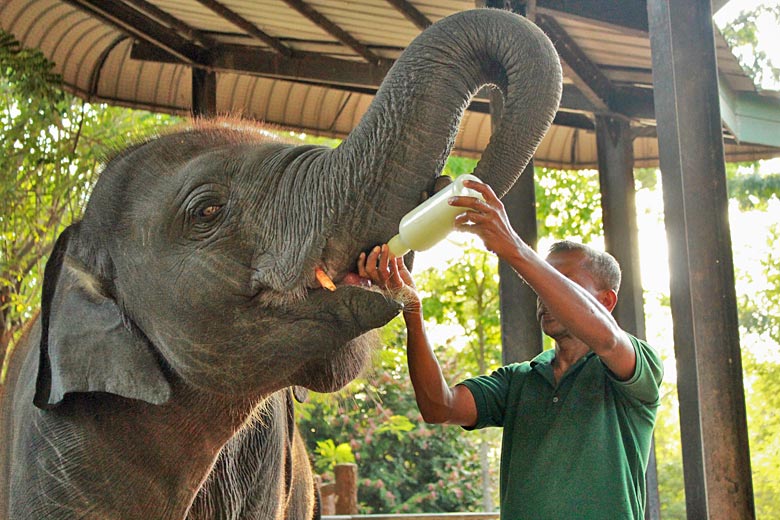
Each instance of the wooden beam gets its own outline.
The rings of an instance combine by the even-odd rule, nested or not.
[[[596,117],[596,138],[602,212],[606,250],[616,258],[621,267],[622,281],[617,305],[613,313],[621,328],[642,339],[646,338],[643,291],[641,277],[637,220],[636,216],[633,143],[633,134],[628,121],[624,118],[601,115]],[[654,447],[652,445],[646,473],[646,497],[645,520],[656,520],[660,519],[660,501],[658,493],[658,481]]]
[[[199,117],[212,117],[216,115],[216,73],[199,68],[192,68],[192,96],[191,111],[194,116]]]
[[[365,45],[361,43],[352,36],[302,0],[282,0],[289,6],[297,11],[318,26],[333,36],[345,45],[349,47],[366,60],[370,64],[376,65],[382,61],[380,57],[375,54]]]
[[[594,130],[595,126],[591,118],[584,114],[576,112],[570,112],[559,110],[554,117],[553,124],[559,126],[563,126],[587,130]],[[480,113],[491,113],[487,99],[477,97],[472,100],[468,108],[469,111]]]
[[[645,326],[636,215],[634,176],[633,137],[628,120],[609,116],[596,116],[596,140],[598,156],[600,189],[606,249],[616,258],[621,266],[623,280],[617,305],[613,313],[623,329],[641,338],[645,338]]]
[[[622,27],[637,32],[647,34],[648,30],[647,0],[626,0],[614,1],[594,0],[536,0],[537,13],[553,14],[560,13],[570,16]]]
[[[215,40],[173,16],[169,13],[160,9],[156,6],[144,0],[125,0],[125,2],[148,14],[153,18],[161,21],[178,32],[207,49],[215,47],[217,43]]]
[[[298,52],[288,58],[255,47],[226,44],[215,48],[202,63],[215,70],[228,72],[252,74],[299,82],[305,82],[327,86],[364,88],[370,93],[376,90],[393,64],[393,60],[382,60],[376,65],[356,61],[333,58],[312,53]],[[629,88],[615,90],[621,112],[629,117],[652,119],[652,93],[645,89]],[[571,85],[564,85],[561,106],[562,111],[591,113],[596,110],[577,88]],[[157,62],[180,63],[179,59],[148,43],[138,42],[133,45],[131,57],[137,60]],[[576,114],[558,114],[565,120],[580,121],[573,126],[592,129],[593,125],[583,116]],[[482,95],[474,100],[487,98]],[[649,108],[647,101],[649,95]]]
[[[553,18],[547,15],[537,15],[536,24],[546,33],[553,43],[561,58],[565,73],[583,93],[588,100],[592,103],[598,112],[612,112],[611,101],[613,94],[614,88],[610,81],[601,71],[597,65],[593,63],[560,24]]]
[[[631,119],[646,119],[651,120],[655,119],[655,110],[653,93],[652,89],[636,87],[619,87],[615,87],[611,94],[610,105],[615,114],[621,114]]]
[[[506,261],[499,261],[501,332],[502,364],[529,361],[542,352],[542,332],[536,317],[537,295],[517,274]],[[517,181],[502,199],[510,222],[522,239],[536,251],[538,236],[535,191],[534,163],[532,159]]]
[[[423,30],[430,26],[433,23],[413,5],[406,0],[387,0],[394,8],[400,12],[419,29]]]
[[[665,221],[669,243],[671,308],[673,320],[687,518],[755,518],[744,395],[731,240],[728,219],[728,205],[716,60],[710,0],[648,0],[648,6],[661,173],[663,184]]]
[[[340,59],[307,52],[296,52],[292,57],[286,57],[254,47],[229,45],[222,45],[209,54],[208,66],[215,70],[227,72],[251,74],[297,82],[305,82],[329,86],[347,86],[368,88],[371,92],[375,92],[392,65],[392,60],[382,60],[376,65],[357,61]],[[131,57],[138,60],[157,62],[179,63],[176,58],[154,46],[142,43],[135,43],[132,48]]]
[[[715,14],[723,7],[727,4],[729,0],[712,0],[712,13]]]
[[[279,40],[266,33],[244,18],[215,0],[195,0],[198,2],[231,23],[251,36],[265,43],[276,53],[289,58],[293,55],[293,51]]]
[[[160,48],[186,64],[195,65],[202,64],[205,58],[203,50],[188,39],[184,38],[169,27],[142,13],[119,0],[65,0],[70,4],[89,13],[104,22],[133,37]]]

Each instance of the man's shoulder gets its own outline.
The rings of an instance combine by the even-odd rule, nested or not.
[[[659,390],[664,374],[663,362],[658,351],[644,341],[626,332],[636,352],[636,367],[632,377],[624,381],[618,380],[607,371],[613,386],[628,396],[638,399],[646,404],[658,405]]]
[[[491,386],[502,383],[507,385],[517,378],[522,378],[533,369],[530,361],[523,362],[513,362],[499,367],[486,374],[468,378],[459,384],[466,384],[466,386],[475,385],[482,386],[487,384]]]
[[[551,365],[555,356],[555,349],[549,349],[543,351],[529,361],[524,363],[528,365],[529,370],[534,367],[540,365]]]
[[[509,363],[498,368],[491,373],[491,376],[497,376],[512,377],[524,375],[531,371],[533,366],[533,361],[526,361],[522,362],[515,362]]]

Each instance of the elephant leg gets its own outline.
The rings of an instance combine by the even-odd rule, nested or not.
[[[309,458],[302,436],[296,429],[294,433],[289,468],[291,476],[291,487],[287,505],[286,520],[311,519],[317,520],[321,518],[319,507],[319,491],[314,481]]]

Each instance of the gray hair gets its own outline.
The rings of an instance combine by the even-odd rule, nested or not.
[[[620,287],[621,279],[621,269],[616,259],[610,254],[604,251],[600,251],[586,245],[567,240],[563,240],[554,243],[548,250],[548,254],[563,252],[570,252],[574,251],[584,253],[586,260],[584,266],[593,277],[596,282],[600,284],[604,288],[611,288],[617,293]]]

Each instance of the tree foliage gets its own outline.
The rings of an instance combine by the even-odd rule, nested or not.
[[[418,278],[420,289],[426,296],[423,300],[423,315],[438,325],[455,324],[463,331],[458,336],[459,346],[463,351],[459,357],[463,376],[484,374],[499,367],[501,363],[500,338],[500,326],[497,258],[484,250],[471,248],[464,251],[463,255],[451,261],[440,270],[430,269],[420,274]]]
[[[769,2],[754,9],[742,11],[733,21],[721,28],[723,35],[743,67],[758,85],[771,84],[780,84],[780,69],[773,62],[767,52],[759,47],[758,32],[758,21],[763,17],[773,18],[775,27],[780,25],[780,4],[771,5]]]
[[[55,239],[63,229],[81,215],[103,160],[128,141],[133,141],[164,125],[176,121],[170,117],[82,102],[63,90],[58,76],[52,73],[52,66],[39,51],[23,49],[11,35],[0,31],[0,151],[0,195],[3,201],[3,211],[0,217],[0,340],[0,355],[4,354],[25,322],[38,307],[43,266]]]
[[[757,518],[780,518],[780,254],[776,248],[780,235],[780,221],[776,220],[769,226],[764,248],[765,254],[760,261],[761,268],[759,273],[751,273],[737,269],[738,278],[749,278],[758,274],[761,280],[748,280],[756,290],[747,290],[740,295],[739,304],[740,331],[749,439],[751,454],[751,463]]]
[[[757,161],[749,163],[732,163],[726,165],[727,186],[730,199],[735,200],[742,211],[755,210],[766,210],[769,200],[780,198],[780,172],[764,174],[759,172],[760,165]]]
[[[557,239],[572,238],[588,243],[601,234],[601,197],[597,172],[593,170],[574,171],[539,168],[536,172],[536,191],[538,231],[539,237],[549,237]]]
[[[480,470],[474,434],[466,434],[459,428],[425,425],[416,406],[413,390],[406,374],[406,354],[401,320],[396,319],[382,331],[383,349],[378,352],[374,366],[365,378],[355,380],[342,392],[335,394],[312,394],[309,401],[298,406],[298,422],[317,469],[326,481],[333,478],[332,471],[334,463],[348,461],[352,456],[358,465],[358,497],[361,514],[382,513],[448,512],[479,510],[480,502]]]

